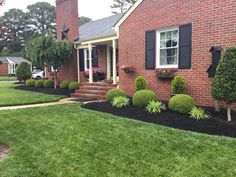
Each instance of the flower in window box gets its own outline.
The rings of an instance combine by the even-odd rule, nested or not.
[[[122,64],[121,69],[125,71],[124,72],[128,74],[129,73],[134,73],[136,69],[132,66],[130,65],[123,65]]]
[[[174,78],[175,76],[175,72],[177,71],[173,70],[157,70],[157,78],[161,79],[162,80],[170,80]]]

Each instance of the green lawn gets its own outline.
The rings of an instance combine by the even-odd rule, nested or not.
[[[64,97],[63,96],[53,95],[51,95],[39,93],[27,91],[17,90],[15,88],[17,85],[13,83],[9,82],[0,82],[0,106],[22,105],[27,104],[40,103],[57,101]]]
[[[0,76],[0,81],[16,81],[18,79],[16,77],[12,77],[4,76]]]
[[[171,177],[236,177],[236,139],[223,137],[192,133],[147,123],[131,120],[102,113],[81,109],[79,104],[73,104],[21,110],[0,111],[0,142],[8,144],[11,146],[9,157],[0,164],[0,177],[78,177],[82,176],[95,177],[103,177],[108,176],[121,177],[125,176],[146,177],[170,176]]]

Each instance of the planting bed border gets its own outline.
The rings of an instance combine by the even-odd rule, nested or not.
[[[137,108],[133,106],[122,108],[118,108],[112,107],[111,103],[105,102],[95,102],[82,105],[83,108],[111,114],[128,118],[151,123],[163,125],[169,127],[195,132],[208,134],[213,135],[219,135],[223,136],[236,137],[236,112],[232,112],[232,116],[233,122],[227,122],[227,115],[225,110],[223,110],[219,113],[215,112],[213,108],[205,108],[210,114],[213,118],[206,120],[197,120],[189,118],[189,115],[182,114],[170,111],[171,110],[164,111],[159,114],[151,114],[147,113],[144,109]]]

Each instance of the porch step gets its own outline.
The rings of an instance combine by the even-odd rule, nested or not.
[[[86,99],[91,100],[105,100],[106,95],[107,91],[113,88],[115,88],[119,85],[115,84],[99,83],[92,83],[94,84],[88,83],[82,83],[79,89],[74,92],[71,96],[74,97]]]

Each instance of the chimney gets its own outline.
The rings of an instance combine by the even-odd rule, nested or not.
[[[56,15],[57,33],[57,39],[60,40],[66,39],[72,41],[79,35],[78,15],[78,0],[56,0]]]

